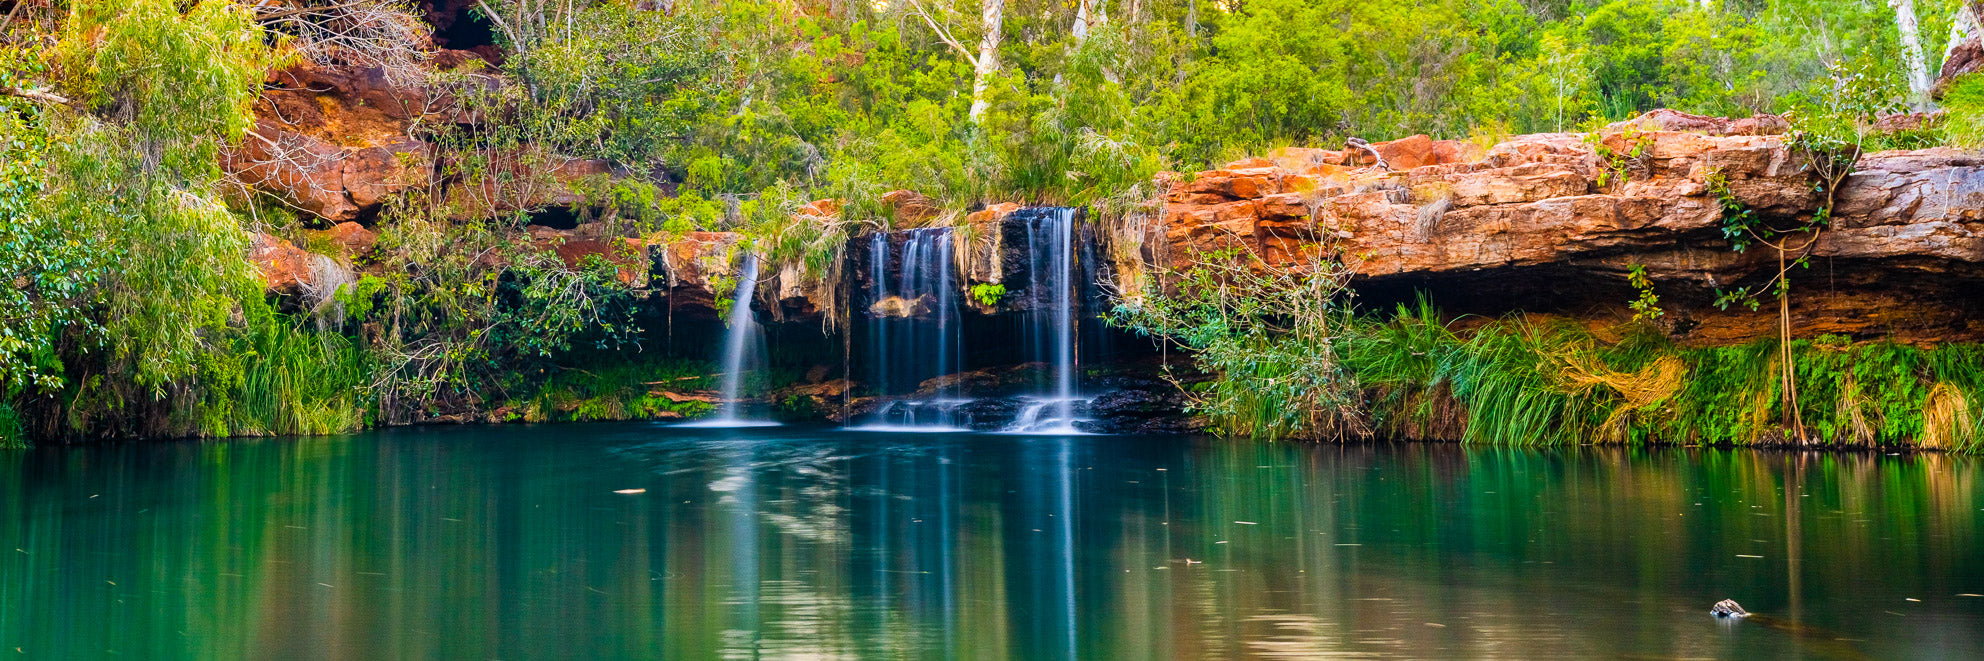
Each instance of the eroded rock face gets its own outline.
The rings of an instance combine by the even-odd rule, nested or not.
[[[240,145],[223,153],[222,167],[245,183],[275,195],[299,209],[333,222],[352,220],[390,194],[427,182],[433,171],[433,148],[408,135],[414,121],[433,115],[445,118],[454,104],[433,90],[395,86],[379,68],[317,66],[306,63],[272,73],[270,83],[257,104],[258,123]]]
[[[444,183],[439,151],[421,138],[420,124],[475,124],[478,120],[443,90],[393,80],[379,67],[323,66],[305,63],[273,73],[257,105],[257,124],[241,144],[222,153],[222,168],[244,183],[330,223],[362,219],[378,209],[388,197],[415,188],[445,184],[451,217],[475,219],[551,207],[572,207],[587,203],[584,191],[594,180],[622,176],[609,162],[530,152],[488,155],[487,162],[460,169],[475,172]],[[431,63],[446,68],[484,60],[480,54],[441,49],[431,52]],[[471,75],[491,87],[506,84],[494,75]]]
[[[1939,98],[1959,76],[1984,71],[1984,31],[1973,29],[1964,38],[1950,45],[1932,94]],[[1984,0],[1965,0],[1958,11],[1968,13],[1968,24],[1973,27],[1984,24]]]
[[[1565,283],[1586,280],[1585,290],[1617,297],[1628,269],[1641,264],[1688,320],[1678,334],[1728,342],[1769,331],[1742,314],[1695,311],[1717,289],[1755,283],[1776,272],[1776,252],[1764,248],[1735,252],[1722,232],[1723,203],[1709,188],[1710,173],[1725,177],[1732,197],[1773,223],[1807,221],[1824,202],[1806,161],[1782,136],[1781,118],[1728,120],[1661,111],[1604,130],[1599,141],[1617,153],[1630,153],[1629,139],[1643,145],[1644,158],[1606,164],[1581,134],[1545,134],[1514,137],[1465,162],[1435,162],[1403,171],[1372,167],[1342,169],[1329,154],[1281,154],[1267,163],[1170,178],[1162,226],[1166,266],[1188,268],[1199,255],[1233,246],[1252,249],[1272,263],[1293,264],[1320,256],[1340,260],[1356,274],[1359,290],[1411,283],[1465,297],[1469,289],[1537,289],[1529,303],[1618,308],[1617,301],[1562,291]],[[1981,307],[1973,295],[1948,299],[1952,283],[1984,281],[1984,154],[1943,149],[1866,154],[1839,190],[1832,225],[1816,236],[1814,268],[1831,268],[1833,289],[1814,292],[1816,276],[1793,274],[1808,287],[1794,295],[1794,317],[1804,312],[1807,332],[1897,333],[1927,336],[1974,334],[1963,311]],[[1853,290],[1842,295],[1840,269],[1850,270]]]

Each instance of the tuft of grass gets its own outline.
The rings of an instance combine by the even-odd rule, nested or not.
[[[302,330],[293,321],[262,306],[247,306],[251,321],[246,335],[235,342],[241,371],[224,397],[210,398],[207,428],[213,435],[318,435],[351,432],[365,427],[371,419],[374,405],[369,391],[371,368],[366,352],[349,338],[335,332]]]
[[[0,401],[0,450],[16,450],[29,448],[29,444],[24,427],[17,411],[10,405]]]
[[[1946,141],[1952,145],[1965,148],[1975,148],[1984,147],[1984,75],[1971,74],[1961,77],[1950,87],[1941,101],[1944,111],[1940,125]]]
[[[1746,445],[1791,442],[1829,447],[1913,446],[1961,452],[1984,450],[1984,361],[1984,347],[1963,344],[1924,349],[1887,341],[1855,342],[1836,336],[1794,341],[1791,347],[1799,390],[1798,403],[1810,433],[1795,439],[1783,424],[1777,343],[1770,339],[1734,346],[1695,348],[1677,346],[1652,329],[1635,324],[1618,341],[1605,341],[1573,321],[1512,316],[1459,332],[1423,301],[1418,307],[1401,307],[1388,319],[1355,319],[1340,341],[1346,367],[1365,394],[1362,403],[1380,435],[1514,446],[1600,443]]]

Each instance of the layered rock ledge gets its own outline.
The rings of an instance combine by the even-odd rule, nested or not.
[[[1565,133],[1517,136],[1488,147],[1416,137],[1343,151],[1292,149],[1190,176],[1168,175],[1159,235],[1146,238],[1146,259],[1179,270],[1209,251],[1244,245],[1272,263],[1291,265],[1319,256],[1339,260],[1355,274],[1355,288],[1379,302],[1390,302],[1423,290],[1452,310],[1492,314],[1516,310],[1559,312],[1597,318],[1619,317],[1634,294],[1625,277],[1636,266],[1644,268],[1670,313],[1663,321],[1679,338],[1707,342],[1740,341],[1774,332],[1775,314],[1709,307],[1716,290],[1766,282],[1777,271],[1777,251],[1757,247],[1737,252],[1723,232],[1724,201],[1710,185],[1711,174],[1727,179],[1727,196],[1766,219],[1788,225],[1808,220],[1825,203],[1811,168],[1775,117],[1727,120],[1659,111],[1591,135]],[[1978,284],[1984,284],[1984,154],[1941,148],[1864,154],[1839,189],[1828,227],[1788,239],[1794,247],[1813,239],[1811,266],[1792,273],[1794,324],[1800,334],[1836,333],[1936,340],[1984,338]],[[1606,160],[1598,147],[1626,155],[1642,144],[1641,157]]]

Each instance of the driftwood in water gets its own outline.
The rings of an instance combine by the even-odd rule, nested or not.
[[[1869,658],[1848,640],[1835,632],[1765,615],[1752,615],[1733,600],[1725,599],[1711,606],[1711,613],[1718,618],[1741,618],[1750,623],[1796,636],[1823,653],[1826,657],[1844,659],[1865,659]]]

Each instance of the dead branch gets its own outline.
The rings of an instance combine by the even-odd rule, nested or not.
[[[71,103],[70,99],[45,91],[20,88],[10,88],[0,87],[0,95],[11,96],[39,102],[66,105]]]
[[[271,29],[293,36],[292,48],[305,59],[315,64],[380,68],[393,86],[413,87],[425,83],[426,71],[424,64],[430,55],[423,48],[431,39],[431,30],[406,7],[397,3],[377,0],[362,0],[323,7],[302,7],[260,16],[258,20]]]

